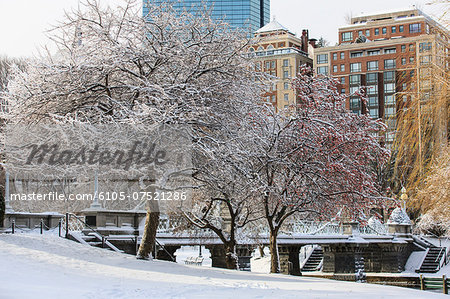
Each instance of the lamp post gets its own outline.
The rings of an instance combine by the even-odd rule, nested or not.
[[[406,201],[408,200],[408,196],[406,192],[406,188],[404,186],[401,190],[401,194],[400,198],[403,202],[403,210],[406,210]]]

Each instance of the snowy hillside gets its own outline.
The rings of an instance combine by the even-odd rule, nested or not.
[[[21,298],[229,298],[366,298],[448,298],[448,296],[403,288],[333,281],[324,279],[263,274],[259,274],[193,266],[186,266],[170,262],[156,261],[139,261],[132,256],[90,247],[49,235],[7,235],[1,234],[0,242],[0,299]]]

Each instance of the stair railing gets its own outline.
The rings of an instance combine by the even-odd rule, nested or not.
[[[444,257],[441,257],[439,262],[438,271],[449,263],[450,255],[450,250],[449,253],[446,247],[442,247],[436,260],[437,262],[442,252],[443,256]]]

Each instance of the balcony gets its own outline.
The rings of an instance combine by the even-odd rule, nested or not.
[[[249,53],[249,57],[264,57],[280,55],[295,53],[295,54],[299,54],[305,57],[308,57],[308,54],[296,48],[292,48],[273,49],[264,51],[260,51]]]

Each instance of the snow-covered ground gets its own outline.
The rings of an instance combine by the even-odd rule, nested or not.
[[[19,234],[11,235],[0,234],[0,299],[19,298],[189,298],[345,298],[439,298],[448,298],[448,296],[434,293],[403,288],[327,280],[316,278],[251,273],[204,267],[188,266],[162,261],[138,261],[132,256],[113,252],[80,244],[50,235]]]

